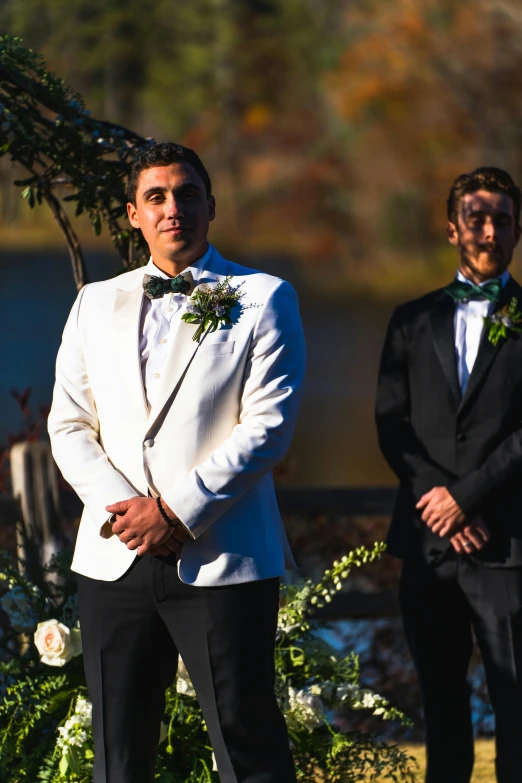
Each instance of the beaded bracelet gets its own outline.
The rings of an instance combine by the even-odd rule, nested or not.
[[[177,520],[173,520],[168,517],[162,505],[160,496],[156,496],[156,501],[159,511],[162,517],[169,526],[173,528],[177,527],[179,523]]]

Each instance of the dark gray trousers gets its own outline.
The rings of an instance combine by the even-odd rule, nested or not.
[[[274,695],[274,642],[277,622],[279,579],[273,579],[230,586],[205,588],[185,585],[178,577],[175,559],[166,557],[144,557],[137,559],[129,571],[117,581],[105,582],[78,575],[80,614],[87,685],[93,705],[93,728],[95,744],[94,783],[152,783],[161,721],[164,713],[164,691],[175,675],[179,650],[192,679],[205,719],[217,762],[221,783],[294,783],[295,775],[285,724]]]
[[[519,783],[522,779],[522,569],[487,568],[452,552],[438,566],[429,566],[420,558],[409,557],[404,563],[401,579],[400,598],[407,639],[419,676],[423,699],[426,725],[427,769],[426,783],[470,783],[474,761],[473,738],[470,705],[470,688],[467,677],[472,650],[472,630],[477,641],[484,664],[489,694],[496,720],[496,774],[499,783]]]

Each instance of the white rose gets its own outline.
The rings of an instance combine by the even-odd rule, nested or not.
[[[66,626],[55,619],[52,619],[38,624],[34,637],[35,644],[40,654],[41,661],[47,665],[60,667],[65,665],[72,657],[81,653],[81,637],[78,629],[71,630]]]

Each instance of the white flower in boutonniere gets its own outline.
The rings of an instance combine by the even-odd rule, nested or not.
[[[495,347],[501,339],[507,339],[510,334],[522,333],[522,317],[522,313],[517,310],[518,304],[517,298],[513,297],[509,305],[505,305],[490,316],[483,318],[488,330],[488,339]]]
[[[243,294],[239,290],[239,286],[233,288],[230,284],[231,277],[227,277],[215,286],[202,285],[197,287],[189,301],[187,312],[182,316],[182,320],[199,325],[193,337],[193,341],[198,341],[203,333],[215,331],[221,324],[233,324],[229,311],[239,301]]]

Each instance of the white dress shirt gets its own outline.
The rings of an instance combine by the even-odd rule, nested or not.
[[[457,303],[455,310],[454,322],[455,346],[459,381],[462,393],[464,393],[477,356],[484,326],[484,318],[491,314],[496,304],[487,299]],[[510,271],[506,270],[499,278],[504,288],[510,277]],[[473,285],[459,270],[456,278],[461,282]],[[481,282],[480,286],[486,284]]]
[[[168,346],[174,337],[176,329],[186,308],[189,297],[171,292],[161,297],[152,300],[144,296],[141,318],[140,331],[140,353],[142,378],[148,405],[150,410],[163,373]],[[212,252],[212,247],[209,243],[206,253],[183,272],[190,271],[197,282]],[[148,263],[143,270],[145,274],[153,275],[168,279],[169,275],[156,267],[151,257]]]

